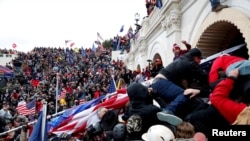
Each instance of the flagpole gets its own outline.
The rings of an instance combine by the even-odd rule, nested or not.
[[[43,110],[42,115],[43,113],[42,118],[42,138],[41,136],[42,140],[43,141],[45,140],[45,134],[48,134],[44,132],[48,130],[45,130],[46,126],[47,115],[46,117],[47,113],[47,103],[44,99],[43,101]]]
[[[112,80],[115,85],[115,89],[117,90],[116,81],[114,79],[114,74],[112,77]]]
[[[59,84],[58,80],[59,82],[58,78],[59,80],[59,75],[57,71],[56,76],[56,99],[55,106],[56,104],[55,113],[57,114],[58,100],[58,84],[59,86],[58,82]]]

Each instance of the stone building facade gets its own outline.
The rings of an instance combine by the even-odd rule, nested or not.
[[[245,44],[249,49],[250,39],[250,0],[221,0],[221,4],[230,6],[218,12],[212,12],[209,0],[162,0],[163,6],[161,9],[155,7],[150,15],[142,20],[141,24],[141,28],[137,34],[136,38],[131,41],[131,49],[125,60],[124,60],[127,67],[132,70],[138,69],[138,67],[145,68],[148,64],[147,60],[151,60],[153,61],[157,58],[161,59],[164,67],[165,66],[172,62],[174,56],[172,50],[173,44],[176,43],[180,45],[184,50],[185,46],[180,41],[185,40],[188,42],[194,47],[200,48],[205,57],[240,44]]]

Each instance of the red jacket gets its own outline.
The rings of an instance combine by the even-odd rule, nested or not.
[[[94,97],[93,98],[95,99],[99,97],[100,97],[100,91],[95,91],[94,93]]]
[[[210,96],[210,100],[212,104],[224,117],[228,122],[233,123],[244,108],[248,107],[247,106],[246,104],[237,102],[230,99],[229,100],[229,95],[234,85],[234,80],[227,78],[224,80],[222,80],[219,84],[218,83]]]
[[[213,63],[211,67],[211,69],[209,73],[209,83],[212,83],[216,81],[216,79],[217,81],[219,77],[218,74],[218,69],[222,69],[223,72],[226,72],[227,67],[232,64],[239,61],[246,60],[246,59],[240,57],[227,55],[222,55],[224,56],[221,56],[217,58],[213,61]]]
[[[35,79],[33,79],[30,81],[32,86],[35,87],[37,87],[40,81],[41,80]]]

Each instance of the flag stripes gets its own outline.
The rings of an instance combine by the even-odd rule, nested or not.
[[[61,99],[65,98],[67,93],[66,89],[63,89],[60,93],[59,98],[57,99]]]
[[[87,123],[90,118],[95,114],[97,109],[103,106],[107,108],[108,109],[112,109],[114,110],[123,108],[125,106],[129,99],[126,93],[126,89],[120,91],[118,90],[116,94],[100,103],[96,103],[90,107],[88,109],[86,106],[86,109],[75,114],[60,122],[60,124],[54,128],[50,128],[50,133],[56,134],[59,135],[65,132],[69,133],[70,134],[74,133],[83,132],[85,131],[87,127]],[[88,103],[87,101],[86,105]]]
[[[22,115],[27,116],[25,115],[30,115],[35,114],[35,109],[36,99],[34,98],[31,102],[27,103],[24,101],[19,102],[17,107],[16,108],[19,114]]]

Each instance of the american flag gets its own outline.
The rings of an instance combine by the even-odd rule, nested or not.
[[[101,103],[94,105],[91,106],[91,107],[84,110],[74,115],[69,117],[69,118],[64,120],[59,123],[61,124],[52,129],[50,129],[50,133],[56,134],[59,135],[66,132],[70,134],[76,133],[83,132],[86,130],[88,120],[95,114],[97,109],[100,107],[105,107],[108,109],[114,109],[114,110],[123,108],[125,106],[129,99],[126,93],[126,89],[125,89],[121,91],[117,91],[117,93],[110,98]]]
[[[65,40],[65,45],[66,45],[70,42],[72,41],[70,40]]]
[[[98,31],[97,33],[97,37],[101,39],[103,42],[103,39],[99,33]]]
[[[62,99],[66,97],[66,93],[67,93],[66,89],[62,89],[62,90],[59,94],[58,99]]]
[[[95,44],[100,45],[101,45],[101,42],[97,39],[95,42],[94,40]]]
[[[79,102],[79,104],[83,104],[86,103],[86,99],[80,99]]]
[[[112,93],[116,92],[117,89],[116,86],[114,79],[113,78],[110,80],[110,84],[108,89],[108,93]]]
[[[25,115],[30,115],[35,114],[35,109],[36,101],[35,97],[33,100],[28,103],[27,103],[24,101],[19,102],[17,107],[16,108],[19,114],[22,115],[27,116]]]
[[[95,54],[96,52],[96,48],[93,42],[92,46],[92,50]]]
[[[133,36],[133,30],[131,26],[130,26],[128,30],[127,35],[129,38],[130,40]]]

